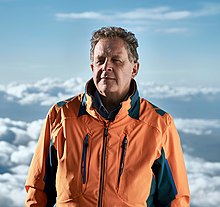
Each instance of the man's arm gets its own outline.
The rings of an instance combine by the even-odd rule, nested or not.
[[[169,124],[167,130],[163,133],[162,144],[161,155],[154,163],[152,167],[153,172],[154,176],[152,180],[151,192],[149,197],[147,201],[148,206],[151,207],[159,206],[162,207],[190,207],[190,194],[188,184],[188,182],[185,165],[179,136],[173,121],[171,117],[168,115]]]
[[[170,124],[168,128],[165,133],[165,141],[164,145],[165,157],[167,161],[166,163],[170,169],[170,174],[173,178],[174,183],[176,187],[177,193],[174,200],[172,201],[171,206],[172,207],[189,207],[190,205],[190,194],[187,175],[184,159],[182,150],[179,136],[173,120],[174,119],[170,118]]]
[[[32,206],[40,207],[51,207],[55,204],[56,200],[56,194],[55,181],[57,165],[57,161],[56,150],[52,144],[51,133],[51,126],[49,118],[49,115],[48,115],[41,132],[35,152],[31,163],[28,175],[25,186],[27,194],[26,195],[26,207],[34,207]]]

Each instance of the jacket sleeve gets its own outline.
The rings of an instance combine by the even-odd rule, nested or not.
[[[56,199],[55,176],[56,178],[57,161],[56,150],[52,143],[51,134],[51,126],[50,115],[48,114],[42,129],[37,145],[29,170],[25,185],[26,193],[26,202],[25,200],[26,207],[52,207],[55,203]]]
[[[154,163],[152,167],[155,176],[154,185],[156,186],[155,193],[154,203],[157,204],[154,206],[167,207],[190,207],[190,195],[186,170],[183,155],[179,136],[173,120],[168,114],[168,126],[163,134],[162,143],[161,155]]]

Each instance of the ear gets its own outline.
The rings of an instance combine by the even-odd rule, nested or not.
[[[138,63],[134,63],[132,74],[132,78],[133,78],[138,74],[139,68],[139,63],[137,62]]]
[[[93,73],[94,66],[92,62],[91,61],[90,67]]]

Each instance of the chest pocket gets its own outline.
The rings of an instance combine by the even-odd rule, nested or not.
[[[87,133],[83,139],[66,139],[63,145],[63,152],[62,156],[59,156],[56,183],[58,199],[58,202],[65,202],[72,199],[76,198],[80,196],[85,192],[87,184],[88,179],[89,159],[90,147],[89,140],[89,136]]]
[[[117,191],[118,195],[121,199],[125,201],[133,204],[146,202],[148,195],[148,188],[149,188],[151,184],[152,174],[150,165],[149,167],[146,161],[148,160],[143,155],[141,150],[136,147],[132,146],[133,143],[130,143],[127,138],[127,136],[125,136],[120,147],[119,160],[120,158],[119,165],[117,187]]]

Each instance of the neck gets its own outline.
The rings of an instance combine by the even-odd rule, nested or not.
[[[101,95],[101,98],[103,103],[105,107],[109,112],[115,109],[119,106],[122,101],[124,101],[125,98],[129,90],[128,89],[127,93],[123,94],[119,96],[113,93],[109,94],[104,95],[106,96]]]

